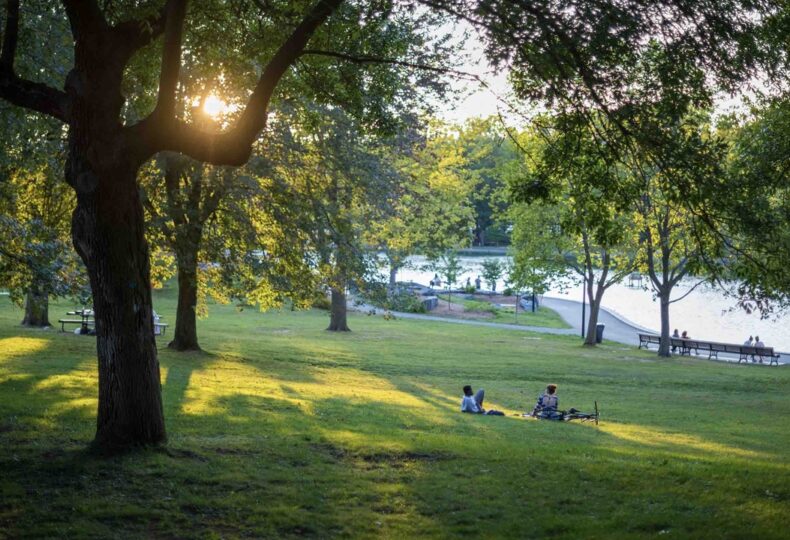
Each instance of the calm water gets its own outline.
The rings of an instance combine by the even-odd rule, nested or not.
[[[784,352],[790,352],[790,314],[777,319],[761,320],[758,313],[749,314],[739,309],[733,310],[734,300],[724,295],[722,291],[706,286],[700,286],[683,299],[673,304],[670,309],[671,328],[688,331],[689,335],[697,339],[741,343],[751,335],[759,335],[766,344]],[[630,288],[622,284],[611,286],[604,295],[603,304],[607,309],[640,326],[655,330],[660,328],[659,305],[649,290]],[[413,281],[427,285],[435,272],[421,268],[427,263],[424,257],[414,256],[409,259],[410,267],[401,271],[397,278],[402,281]],[[509,258],[503,256],[461,257],[465,272],[459,279],[459,286],[464,285],[468,276],[473,284],[475,277],[482,274],[482,262],[489,258],[497,258],[504,262]],[[552,290],[545,295],[582,301],[582,285],[573,285],[564,290]],[[682,296],[694,285],[695,281],[687,279],[675,288],[673,299]],[[501,280],[496,287],[499,292],[505,287]]]

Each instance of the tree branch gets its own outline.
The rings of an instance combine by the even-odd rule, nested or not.
[[[159,13],[144,19],[136,19],[119,22],[111,28],[111,32],[118,46],[123,52],[125,59],[131,58],[134,53],[149,44],[160,35],[164,32],[166,16],[166,8],[163,8]]]
[[[19,0],[7,0],[6,5],[6,22],[3,35],[2,52],[0,55],[0,70],[5,71],[12,72],[16,51],[18,39],[19,15]]]
[[[455,75],[468,80],[473,80],[487,86],[481,77],[471,73],[451,68],[447,68],[425,64],[371,56],[357,56],[335,51],[331,51],[311,49],[305,49],[301,55],[310,55],[323,56],[335,58],[358,64],[370,64],[370,63],[395,65],[415,69],[419,69],[438,73]]]
[[[137,141],[137,159],[144,161],[157,152],[168,150],[182,153],[200,161],[217,165],[241,166],[249,159],[254,141],[266,124],[269,102],[278,83],[289,67],[295,62],[318,27],[336,10],[343,0],[319,0],[268,62],[240,118],[230,130],[223,133],[214,133],[203,131],[174,117],[152,114],[139,123],[126,129],[131,141]]]
[[[96,0],[62,0],[71,27],[72,35],[76,42],[91,34],[99,33],[107,29],[107,22]]]
[[[166,7],[163,49],[158,99],[153,115],[168,118],[173,117],[175,111],[176,93],[181,63],[181,48],[183,36],[183,28],[186,11],[187,0],[169,0]]]
[[[18,38],[19,16],[19,0],[8,0],[6,4],[6,18],[3,39],[2,53],[0,51],[0,97],[12,104],[49,115],[62,121],[66,121],[68,100],[65,93],[52,88],[45,84],[26,80],[18,77],[14,72],[14,61],[16,53]]]

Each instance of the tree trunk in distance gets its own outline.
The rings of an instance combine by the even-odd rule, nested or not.
[[[148,246],[144,236],[144,217],[136,180],[136,167],[120,159],[106,170],[94,171],[88,163],[87,148],[71,131],[66,178],[77,194],[77,205],[72,217],[72,236],[75,247],[87,267],[93,294],[97,345],[99,386],[97,424],[94,447],[106,453],[136,446],[158,444],[167,440],[162,407],[159,363],[154,336]]]
[[[48,319],[48,294],[42,291],[40,287],[33,285],[28,291],[26,295],[25,306],[25,311],[24,318],[21,324],[25,326],[42,328],[51,326]]]
[[[660,301],[661,328],[660,341],[658,352],[658,356],[667,357],[671,357],[671,347],[670,326],[669,309],[670,305],[669,298],[670,294],[669,291],[661,291],[659,295]]]
[[[596,337],[597,339],[597,324],[600,308],[600,299],[596,298],[590,300],[589,307],[588,325],[584,343],[584,345],[593,346],[597,344]]]
[[[350,331],[350,329],[347,324],[347,306],[346,295],[343,288],[337,287],[331,287],[331,315],[330,324],[327,330],[343,332]]]
[[[389,287],[391,291],[394,291],[396,284],[397,279],[398,267],[391,263],[389,270]]]
[[[178,257],[178,301],[174,335],[173,340],[168,344],[168,348],[180,351],[197,351],[201,350],[198,342],[196,326],[196,311],[198,287],[197,280],[197,249],[189,248],[186,253]]]

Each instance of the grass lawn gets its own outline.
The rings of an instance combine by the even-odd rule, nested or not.
[[[261,313],[216,305],[198,328],[205,354],[173,354],[160,343],[165,414],[170,438],[166,448],[140,451],[113,458],[97,458],[84,451],[94,432],[96,381],[94,337],[19,328],[22,313],[0,297],[0,537],[232,538],[239,537],[407,537],[706,538],[787,538],[790,530],[790,369],[726,364],[694,359],[658,360],[653,354],[608,342],[595,349],[583,348],[575,338],[428,322],[350,315],[351,334],[325,333],[328,317],[322,312]],[[597,398],[602,411],[602,424],[560,424],[511,416],[530,407],[547,382],[557,382],[562,406],[588,409]],[[486,388],[488,405],[508,412],[508,417],[480,417],[458,413],[462,384]],[[156,294],[155,308],[173,325],[175,305],[173,290]],[[53,305],[50,316],[55,321],[72,305]]]
[[[466,299],[464,294],[453,294],[450,299],[450,304],[457,306],[452,309],[466,310],[462,318],[490,322],[552,328],[571,328],[557,312],[549,308],[539,306],[536,312],[524,311],[520,307],[516,318],[515,308],[500,307],[490,301],[471,299]],[[448,304],[448,294],[439,294],[441,313],[429,312],[430,315],[452,316],[452,312],[447,313],[445,309]],[[491,296],[494,303],[503,297]],[[473,316],[477,313],[481,316]]]

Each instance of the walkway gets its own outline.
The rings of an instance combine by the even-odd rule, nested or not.
[[[557,312],[573,328],[563,329],[489,322],[476,320],[462,319],[456,319],[431,315],[414,313],[391,312],[398,318],[423,320],[504,329],[526,331],[559,335],[577,336],[581,342],[581,303],[570,300],[544,297],[542,305]],[[599,316],[599,322],[605,325],[604,334],[604,339],[637,347],[639,344],[638,333],[648,333],[657,334],[657,331],[638,326],[614,314],[602,307]],[[372,310],[385,311],[362,303],[353,308],[359,311],[368,312]],[[790,354],[782,352],[779,361],[782,365],[790,364]],[[731,362],[737,361],[737,357],[723,357],[719,360]],[[585,315],[588,316],[588,310]]]

